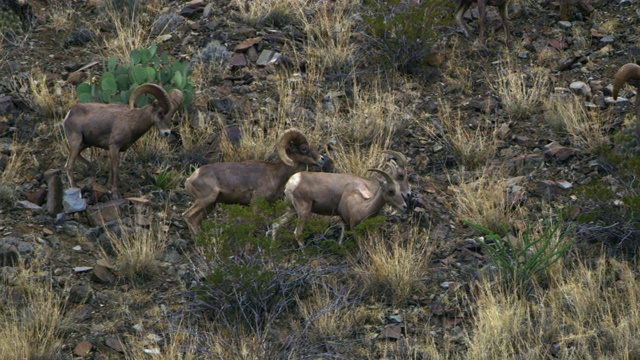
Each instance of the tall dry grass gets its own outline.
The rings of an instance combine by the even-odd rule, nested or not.
[[[533,67],[524,72],[513,64],[510,55],[505,55],[497,69],[495,76],[488,79],[489,84],[500,97],[502,105],[506,112],[515,120],[527,120],[535,113],[539,111],[544,100],[549,94],[549,70],[541,67]]]
[[[1,283],[9,296],[0,313],[0,354],[7,359],[44,359],[55,358],[61,355],[63,342],[62,333],[68,321],[64,316],[66,303],[64,296],[54,290],[51,283],[42,279],[49,279],[45,274],[40,273],[40,264],[34,261],[29,267],[22,265],[6,268],[14,271],[4,271]]]
[[[353,261],[353,272],[357,275],[359,286],[363,292],[379,301],[389,302],[397,306],[405,305],[411,295],[420,294],[424,289],[424,280],[428,275],[428,266],[432,251],[427,244],[428,234],[417,228],[411,228],[407,230],[396,229],[389,237],[378,232],[366,236],[361,242],[360,247],[363,253],[362,258]]]
[[[484,227],[501,234],[505,228],[509,229],[517,220],[523,220],[526,215],[526,209],[518,202],[513,201],[518,199],[509,195],[514,186],[511,182],[515,180],[510,178],[501,168],[486,166],[477,171],[471,179],[461,179],[453,185],[455,212],[459,218]]]
[[[462,114],[459,108],[457,112],[453,110],[447,101],[440,97],[438,100],[438,114],[440,122],[446,131],[445,139],[454,154],[461,164],[470,169],[486,164],[495,154],[497,148],[498,140],[495,129],[493,125],[487,130],[483,129],[481,125],[476,125],[475,129],[464,123]],[[424,123],[423,127],[430,127],[430,124]]]
[[[572,94],[555,94],[545,100],[545,119],[555,131],[568,134],[571,140],[571,144],[576,148],[587,153],[598,154],[605,150],[609,149],[610,142],[605,132],[605,125],[611,123],[610,114],[596,110],[591,111],[587,109],[584,103],[584,99],[579,96]]]

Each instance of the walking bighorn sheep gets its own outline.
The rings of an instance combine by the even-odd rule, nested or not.
[[[613,85],[613,97],[616,101],[621,88],[625,83],[629,83],[637,88],[635,99],[636,125],[636,135],[640,140],[640,65],[633,63],[629,63],[622,66],[617,72],[614,78]]]
[[[304,245],[300,237],[305,224],[311,213],[329,216],[339,215],[342,221],[341,226],[342,230],[339,240],[339,245],[343,242],[345,227],[352,229],[358,224],[367,219],[378,214],[385,204],[389,204],[402,211],[406,211],[407,205],[401,193],[399,184],[387,173],[379,169],[369,169],[368,171],[379,173],[385,179],[369,179],[350,174],[299,172],[291,177],[284,188],[285,199],[291,203],[292,208],[279,219],[272,227],[272,234],[275,238],[277,229],[292,216],[297,213],[298,221],[294,234],[300,246]]]
[[[110,167],[108,183],[114,197],[118,197],[118,173],[119,153],[125,151],[143,135],[155,125],[163,137],[167,137],[171,132],[172,117],[183,100],[183,93],[175,88],[168,93],[159,85],[148,83],[137,87],[130,96],[129,105],[118,103],[82,103],[74,105],[67,114],[62,124],[69,144],[69,156],[65,168],[71,187],[77,187],[72,174],[76,158],[88,166],[89,162],[81,155],[82,151],[90,147],[96,147],[108,150],[110,157]],[[154,95],[156,101],[142,108],[135,108],[134,104],[137,97],[144,94]]]
[[[196,234],[207,210],[214,207],[216,203],[249,205],[253,198],[260,197],[269,202],[273,202],[281,197],[283,187],[289,178],[295,173],[302,170],[306,165],[323,165],[325,158],[317,153],[316,149],[309,145],[305,136],[297,129],[289,129],[282,134],[277,142],[276,148],[279,161],[273,162],[250,160],[239,162],[225,162],[209,164],[199,168],[187,179],[185,184],[187,192],[194,198],[194,204],[182,214],[192,234]]]
[[[486,18],[486,8],[488,5],[497,7],[501,18],[505,33],[507,46],[510,42],[510,33],[508,21],[508,0],[461,0],[455,12],[455,16],[456,20],[467,37],[471,37],[470,32],[463,18],[465,12],[470,8],[472,4],[476,3],[478,4],[479,18],[479,39],[480,43],[484,43],[484,25]]]

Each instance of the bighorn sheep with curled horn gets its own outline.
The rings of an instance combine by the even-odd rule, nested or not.
[[[455,12],[455,17],[457,22],[467,37],[471,37],[470,32],[463,18],[465,12],[470,8],[472,4],[476,3],[478,4],[479,18],[479,34],[478,38],[480,43],[484,43],[484,25],[486,18],[486,6],[496,6],[498,10],[504,28],[506,40],[506,44],[510,45],[510,31],[508,21],[508,0],[459,0],[460,2]]]
[[[279,219],[272,227],[271,234],[275,238],[277,229],[297,212],[298,222],[294,232],[300,246],[304,245],[300,237],[305,224],[311,213],[329,216],[338,215],[342,220],[341,225],[342,229],[338,244],[343,242],[345,227],[352,229],[358,224],[367,219],[378,214],[386,203],[402,211],[406,211],[407,205],[401,193],[399,184],[385,171],[378,169],[367,169],[382,175],[382,179],[371,179],[349,174],[300,172],[294,175],[288,180],[284,191],[286,200],[290,202],[292,208]]]
[[[386,172],[398,183],[400,187],[400,191],[402,195],[405,200],[409,200],[412,194],[410,186],[408,182],[408,178],[406,169],[407,161],[406,157],[403,154],[396,151],[389,150],[385,150],[381,152],[387,154],[392,158],[388,162],[384,164],[383,169]]]
[[[159,85],[147,83],[137,87],[130,96],[129,105],[118,103],[82,103],[74,105],[67,114],[62,124],[69,144],[69,157],[65,166],[71,187],[77,187],[72,174],[75,161],[79,158],[87,167],[90,163],[81,155],[82,151],[90,147],[96,147],[108,150],[110,158],[110,167],[108,183],[114,197],[118,197],[118,168],[120,152],[124,152],[143,135],[155,125],[163,137],[167,137],[171,132],[172,117],[183,100],[183,93],[175,88],[168,93]],[[144,94],[154,95],[156,101],[142,108],[135,108],[134,104],[137,97]]]
[[[628,83],[636,87],[635,105],[636,119],[636,135],[640,140],[640,65],[633,63],[629,63],[622,66],[617,72],[614,78],[613,85],[613,97],[616,101],[620,90],[625,83]]]
[[[300,171],[307,165],[323,165],[325,158],[317,153],[316,149],[309,145],[307,139],[299,129],[289,129],[282,134],[277,141],[276,149],[279,160],[274,162],[251,160],[240,162],[224,162],[205,165],[196,170],[185,182],[186,191],[194,198],[194,204],[182,214],[192,234],[196,234],[207,210],[213,208],[216,203],[249,205],[253,198],[260,197],[271,203],[281,197],[282,189],[290,176]]]

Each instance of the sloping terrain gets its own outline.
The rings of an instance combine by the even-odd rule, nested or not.
[[[637,270],[638,212],[640,208],[637,180],[640,171],[633,105],[636,88],[624,86],[618,102],[612,99],[612,79],[620,66],[640,58],[640,16],[638,0],[572,3],[568,21],[560,21],[558,2],[532,1],[509,5],[513,44],[507,48],[498,15],[490,10],[486,45],[463,37],[450,17],[437,31],[423,62],[411,63],[413,42],[381,61],[367,28],[365,9],[339,1],[288,2],[262,17],[250,1],[124,1],[36,1],[0,1],[4,24],[0,51],[0,251],[2,308],[3,324],[37,323],[33,304],[46,303],[52,306],[50,344],[37,343],[46,336],[34,330],[19,347],[26,358],[244,358],[356,359],[492,358],[497,352],[515,358],[579,358],[586,353],[596,358],[637,357],[640,345],[623,337],[638,328],[638,321],[627,322],[619,334],[594,318],[575,326],[560,308],[592,299],[561,280],[603,265],[602,303],[631,302]],[[339,248],[335,243],[340,233],[335,219],[316,217],[310,222],[306,249],[298,249],[289,224],[276,246],[263,237],[285,205],[217,208],[210,216],[207,235],[192,237],[181,215],[193,202],[184,189],[184,178],[206,163],[254,158],[272,161],[276,137],[289,126],[303,129],[312,143],[335,161],[335,171],[360,173],[383,162],[382,150],[391,149],[406,154],[413,193],[407,214],[386,207],[383,220],[373,222]],[[68,188],[64,167],[68,151],[60,123],[75,100],[77,83],[98,81],[110,56],[128,60],[128,52],[154,43],[173,59],[189,61],[194,90],[193,104],[177,113],[170,139],[161,139],[153,129],[121,158],[120,168],[122,200],[112,201],[107,188],[108,160],[105,150],[86,150],[91,166],[76,165],[75,173],[88,209],[61,215],[47,211],[47,196],[57,175]],[[497,285],[498,265],[479,239],[483,234],[464,220],[511,238],[544,234],[546,221],[558,222],[571,240],[571,248],[524,297],[529,313],[507,313],[541,334],[500,329],[515,336],[512,344],[487,344],[479,336],[500,326],[483,318],[482,308],[491,308],[490,288]],[[421,2],[401,2],[393,11],[407,11]],[[465,20],[477,31],[476,9]],[[334,21],[326,34],[319,29],[323,20]],[[567,300],[555,309],[554,296]],[[18,326],[13,331],[32,331]]]

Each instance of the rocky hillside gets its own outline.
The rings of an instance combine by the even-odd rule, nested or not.
[[[76,85],[102,75],[102,65],[128,37],[106,11],[105,1],[0,0],[0,223],[0,302],[4,308],[22,309],[35,300],[23,291],[24,284],[51,287],[65,302],[53,350],[28,353],[31,358],[309,358],[431,358],[435,356],[472,358],[478,280],[493,267],[490,256],[477,241],[478,232],[461,221],[469,219],[459,200],[466,190],[477,200],[483,196],[478,188],[488,172],[504,174],[499,182],[487,184],[508,199],[504,214],[517,208],[504,228],[510,234],[523,233],[529,224],[562,215],[577,259],[594,262],[602,255],[625,260],[634,259],[640,233],[637,221],[639,164],[633,104],[636,88],[625,85],[617,102],[612,97],[612,79],[621,65],[640,61],[640,4],[638,0],[584,1],[570,5],[568,19],[560,20],[560,4],[555,1],[522,1],[509,5],[513,44],[506,48],[499,17],[492,9],[487,16],[489,35],[485,45],[463,37],[451,17],[430,46],[427,62],[402,68],[403,56],[392,58],[385,71],[376,66],[363,12],[353,11],[354,25],[347,39],[354,43],[352,68],[329,67],[318,77],[316,58],[332,59],[337,53],[316,54],[323,39],[304,25],[276,15],[261,21],[250,21],[249,2],[230,0],[156,1],[112,1],[125,19],[132,10],[148,36],[140,48],[153,43],[174,59],[190,61],[194,102],[179,112],[167,142],[152,131],[120,161],[122,199],[112,199],[107,188],[107,152],[87,151],[92,167],[75,166],[84,201],[77,208],[65,203],[66,214],[55,200],[69,185],[63,170],[68,152],[59,124],[76,98]],[[364,245],[329,252],[322,243],[338,239],[329,219],[307,240],[315,250],[300,260],[292,240],[276,262],[287,269],[277,284],[289,299],[270,323],[244,327],[218,315],[235,297],[224,297],[209,288],[204,298],[194,290],[222,265],[210,263],[207,247],[196,244],[181,215],[193,201],[183,189],[184,178],[202,164],[241,158],[243,140],[255,141],[254,151],[266,143],[265,159],[270,159],[276,132],[292,126],[307,129],[321,151],[333,157],[337,171],[344,171],[349,149],[373,147],[379,134],[364,126],[343,130],[362,113],[377,114],[362,99],[376,95],[388,119],[385,147],[406,154],[413,193],[408,213],[384,209],[386,222],[375,226],[373,237],[404,239],[416,237],[429,244],[424,277],[401,299],[372,295],[357,286],[337,295],[327,307],[346,311],[336,320],[335,336],[311,334],[292,323],[305,316],[302,310],[290,315],[297,299],[320,296],[290,284],[316,283],[334,273],[337,283],[354,283],[359,262],[367,261]],[[156,236],[164,238],[149,274],[136,275],[137,269],[124,269],[114,239],[125,239],[139,228],[152,233],[131,238],[153,249]],[[337,12],[339,0],[306,3],[305,16],[318,18]],[[555,338],[544,344],[548,356],[563,357],[578,346]],[[595,128],[576,131],[562,119],[571,116],[600,121]],[[217,209],[214,219],[238,226],[254,222]],[[508,97],[517,95],[534,99],[532,108],[520,109]],[[262,251],[247,245],[238,253],[254,262]],[[488,151],[475,137],[479,132],[490,138]],[[477,31],[476,9],[464,19]],[[408,0],[394,9],[420,5]],[[269,224],[256,225],[263,234]],[[356,142],[363,133],[369,141]],[[180,181],[165,185],[174,176]],[[277,107],[287,101],[286,111]]]

